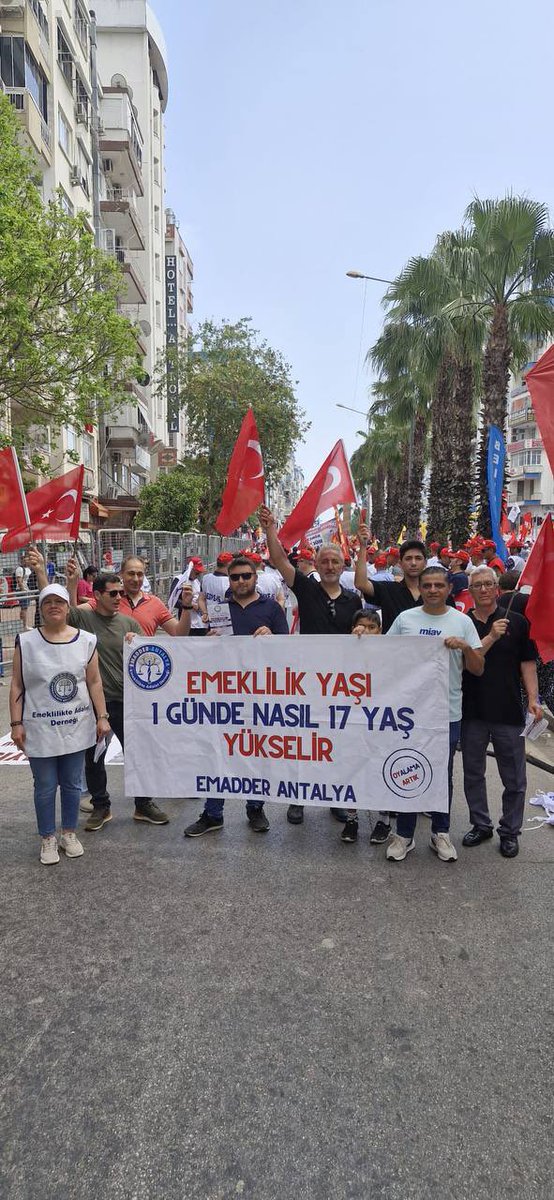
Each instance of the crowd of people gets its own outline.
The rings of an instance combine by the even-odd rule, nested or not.
[[[212,571],[198,558],[191,559],[172,583],[167,604],[146,588],[143,560],[129,555],[118,570],[87,568],[82,574],[75,559],[68,561],[65,587],[49,580],[48,566],[36,548],[30,548],[24,562],[39,584],[38,627],[21,632],[16,645],[10,694],[11,735],[16,745],[29,756],[42,864],[58,863],[60,849],[71,859],[85,852],[76,832],[84,779],[91,798],[84,830],[99,832],[112,818],[105,761],[108,741],[113,732],[124,747],[123,646],[136,636],[207,637],[225,633],[258,637],[278,635],[435,636],[449,651],[448,812],[431,812],[430,846],[441,862],[453,862],[459,856],[450,836],[454,754],[461,747],[465,796],[471,825],[462,842],[468,849],[494,837],[486,790],[486,751],[491,742],[502,783],[502,813],[497,827],[501,855],[511,859],[518,854],[526,791],[525,708],[537,720],[542,716],[536,651],[524,613],[526,596],[516,589],[526,550],[515,543],[507,565],[497,555],[495,543],[476,537],[458,550],[411,538],[382,552],[371,540],[367,525],[359,525],[355,564],[337,543],[323,545],[317,551],[303,543],[290,556],[280,544],[272,512],[263,505],[260,511],[265,551],[221,552]],[[388,860],[402,862],[414,847],[418,813],[374,812],[369,842],[385,846]],[[219,831],[224,826],[224,800],[209,796],[198,819],[184,829],[188,839]],[[166,825],[170,819],[151,797],[136,796],[134,820],[153,825]],[[341,841],[349,844],[358,840],[358,814],[352,809],[331,807],[331,813],[341,824]],[[270,824],[260,797],[246,797],[246,818],[253,832],[267,832]],[[292,826],[304,822],[304,805],[289,804],[285,817]],[[62,835],[56,836],[56,794],[60,790]],[[546,686],[552,688],[551,664],[543,672]]]

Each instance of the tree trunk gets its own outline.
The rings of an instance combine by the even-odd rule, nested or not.
[[[386,476],[384,467],[379,465],[373,475],[371,485],[371,528],[373,536],[382,544],[385,536],[385,488]]]
[[[489,539],[492,533],[490,519],[489,498],[487,480],[487,454],[489,430],[491,425],[497,425],[503,434],[505,432],[511,351],[508,326],[508,306],[498,304],[495,309],[483,360],[483,402],[482,421],[477,462],[478,483],[479,531]]]
[[[427,434],[427,425],[425,417],[422,413],[417,412],[414,419],[412,445],[411,477],[406,499],[406,513],[405,522],[407,530],[407,537],[419,537],[422,505],[422,494],[425,460],[425,454]]]
[[[447,507],[451,480],[451,466],[456,453],[457,433],[452,400],[454,373],[452,359],[446,355],[439,368],[432,402],[431,417],[432,436],[431,455],[431,474],[429,490],[427,525],[427,540],[436,540],[445,545],[449,530]]]
[[[454,382],[453,404],[456,416],[455,425],[455,446],[449,456],[450,484],[448,495],[448,507],[449,529],[454,549],[460,548],[468,538],[470,529],[470,511],[474,493],[473,448],[474,427],[473,404],[473,368],[471,363],[467,361],[457,364]]]
[[[405,452],[400,465],[396,468],[390,467],[387,474],[386,533],[386,539],[389,544],[396,544],[405,522],[408,467],[408,449],[407,445],[403,447]]]

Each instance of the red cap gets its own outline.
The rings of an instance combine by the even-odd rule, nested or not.
[[[452,557],[452,551],[447,547],[442,547],[440,550],[439,555],[444,555]]]
[[[440,542],[434,541],[430,543],[430,549],[435,550],[439,548],[440,546]]]
[[[303,561],[314,562],[315,558],[315,553],[313,549],[309,547],[303,547],[298,553],[297,557],[297,561]]]
[[[377,555],[374,561],[374,565],[379,568],[386,567],[387,557],[385,553],[382,553]]]
[[[217,560],[218,565],[225,565],[232,561],[234,555],[230,552],[224,551],[218,555]]]
[[[391,547],[387,552],[388,557],[399,558],[400,556],[400,549],[397,547]]]
[[[492,540],[489,539],[482,542],[483,549],[492,549],[496,551],[496,543]]]
[[[205,567],[200,557],[191,557],[190,562],[194,568],[198,571],[204,571]]]
[[[244,556],[251,560],[254,564],[258,565],[262,563],[262,556],[256,552],[252,551],[245,551]]]
[[[461,549],[456,551],[452,552],[452,559],[460,561],[463,565],[467,565],[469,561],[469,554],[465,550]]]

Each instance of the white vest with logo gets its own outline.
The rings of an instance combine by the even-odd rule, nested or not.
[[[25,728],[25,751],[28,757],[48,757],[74,753],[93,745],[96,739],[96,719],[86,683],[86,670],[96,646],[96,636],[83,630],[77,631],[71,642],[55,643],[47,641],[38,628],[19,635],[24,693],[23,721]]]

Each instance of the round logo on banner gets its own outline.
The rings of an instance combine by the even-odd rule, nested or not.
[[[61,672],[50,681],[49,690],[54,700],[60,703],[67,703],[73,700],[77,694],[78,688],[77,678],[72,674],[68,672]]]
[[[157,644],[139,646],[131,655],[128,664],[128,672],[131,679],[136,686],[146,690],[152,690],[162,687],[170,677],[172,669],[171,659],[167,651]]]
[[[419,797],[425,793],[430,786],[433,776],[433,772],[430,762],[421,752],[412,750],[401,750],[389,755],[383,766],[383,776],[386,786],[397,796],[406,797],[411,800]]]

